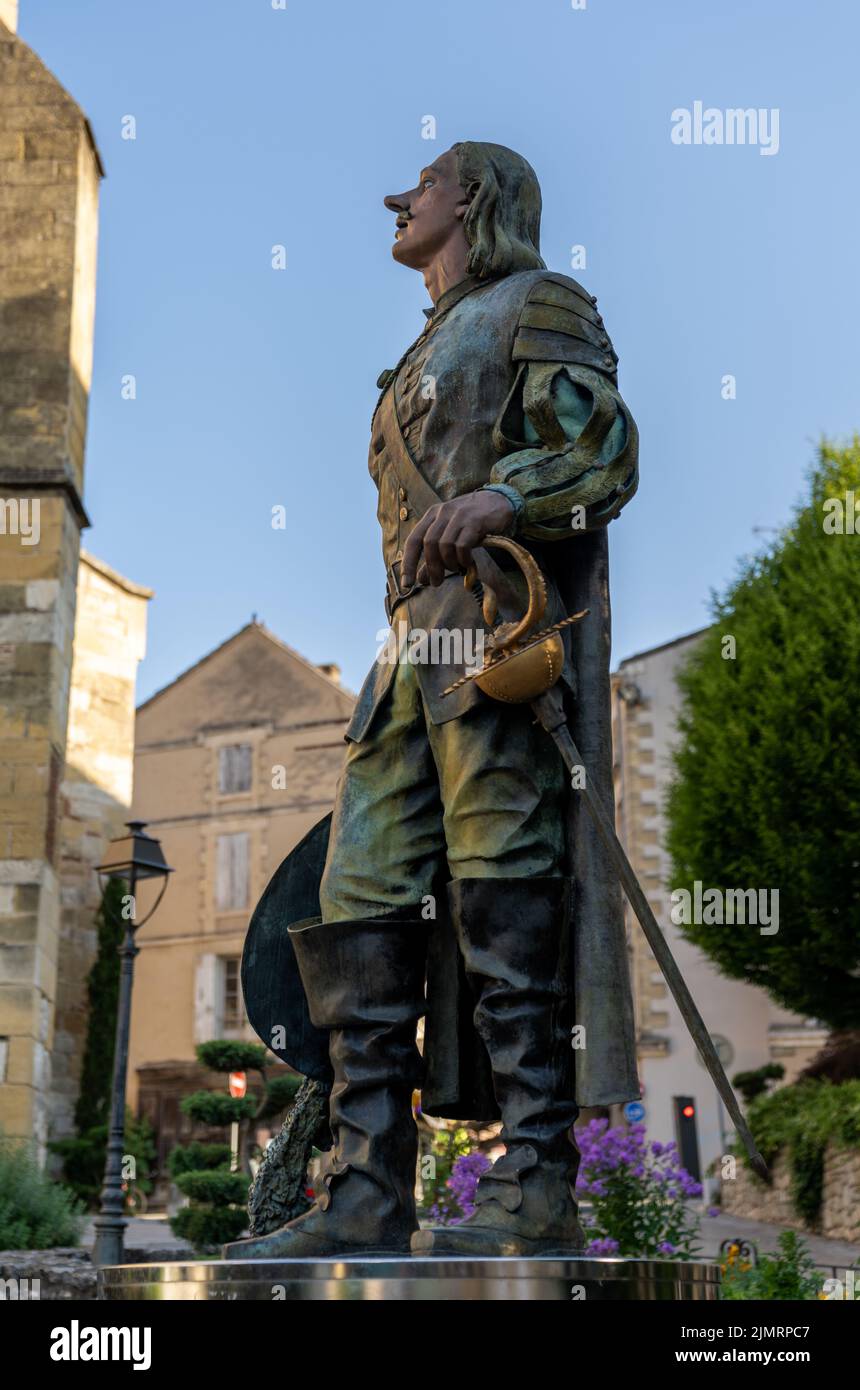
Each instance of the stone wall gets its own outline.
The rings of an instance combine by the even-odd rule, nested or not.
[[[92,1262],[90,1250],[79,1247],[58,1247],[53,1249],[33,1251],[0,1251],[0,1302],[27,1301],[83,1301],[97,1299],[97,1268]],[[162,1263],[195,1258],[192,1247],[185,1242],[174,1241],[162,1247],[124,1245],[123,1264]]]
[[[88,1014],[86,980],[96,952],[96,918],[101,886],[94,867],[103,860],[106,841],[120,834],[130,814],[134,755],[135,687],[138,663],[144,657],[146,613],[151,591],[135,585],[89,554],[81,553],[65,765],[60,791],[60,853],[61,909],[54,1039],[51,1062],[50,1138],[58,1138],[72,1133]]]
[[[75,1301],[92,1300],[96,1299],[97,1271],[91,1260],[89,1252],[77,1247],[59,1247],[51,1250],[0,1252],[0,1296],[5,1302],[20,1301]]]
[[[60,783],[63,775],[81,525],[87,522],[82,503],[85,428],[92,362],[98,186],[102,167],[83,112],[33,52],[0,21],[0,1031],[5,1071],[0,1076],[0,1127],[10,1134],[35,1138],[41,1150],[47,1137],[60,921],[59,849]],[[14,6],[4,5],[0,19],[14,23]]]
[[[822,1232],[835,1239],[860,1242],[860,1149],[838,1149],[832,1146],[828,1151],[824,1177],[824,1195],[822,1207]]]
[[[829,1145],[825,1157],[822,1208],[818,1224],[813,1227],[803,1222],[793,1208],[790,1193],[791,1176],[787,1157],[779,1155],[772,1166],[773,1183],[769,1186],[753,1175],[747,1166],[739,1161],[736,1179],[722,1181],[722,1208],[726,1213],[849,1242],[860,1242],[860,1149],[844,1149]]]

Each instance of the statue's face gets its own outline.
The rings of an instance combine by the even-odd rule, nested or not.
[[[400,194],[387,196],[384,200],[385,207],[397,214],[395,238],[392,253],[395,260],[413,269],[424,270],[454,236],[460,235],[465,240],[462,222],[469,205],[469,199],[458,181],[455,151],[449,150],[421,172],[416,188]]]

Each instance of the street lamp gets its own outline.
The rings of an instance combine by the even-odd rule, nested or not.
[[[126,1089],[134,958],[138,953],[134,938],[136,929],[150,919],[162,900],[172,868],[167,865],[159,841],[144,833],[146,823],[139,821],[126,822],[129,833],[109,842],[105,862],[95,868],[101,879],[104,874],[102,901],[110,878],[125,879],[128,884],[127,910],[124,904],[123,915],[126,925],[124,940],[119,949],[120,975],[109,1131],[99,1215],[95,1219],[96,1235],[93,1258],[95,1264],[117,1264],[122,1262],[124,1235],[127,1220],[124,1214],[125,1199],[122,1184]],[[154,905],[142,920],[137,920],[136,897],[137,884],[144,879],[162,879],[161,890]]]

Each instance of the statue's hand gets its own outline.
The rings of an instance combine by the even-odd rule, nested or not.
[[[486,536],[506,532],[511,522],[514,509],[510,501],[500,492],[479,490],[431,507],[414,528],[405,545],[401,570],[401,584],[407,588],[415,582],[437,586],[442,583],[446,571],[466,571],[470,565],[473,550],[481,544]]]

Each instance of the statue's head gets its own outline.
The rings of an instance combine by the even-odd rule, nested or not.
[[[397,228],[392,254],[398,262],[423,272],[455,239],[462,239],[467,249],[466,273],[484,278],[545,266],[539,252],[541,193],[535,172],[524,158],[506,147],[483,142],[459,142],[422,171],[415,189],[385,198],[385,206],[397,214]]]

